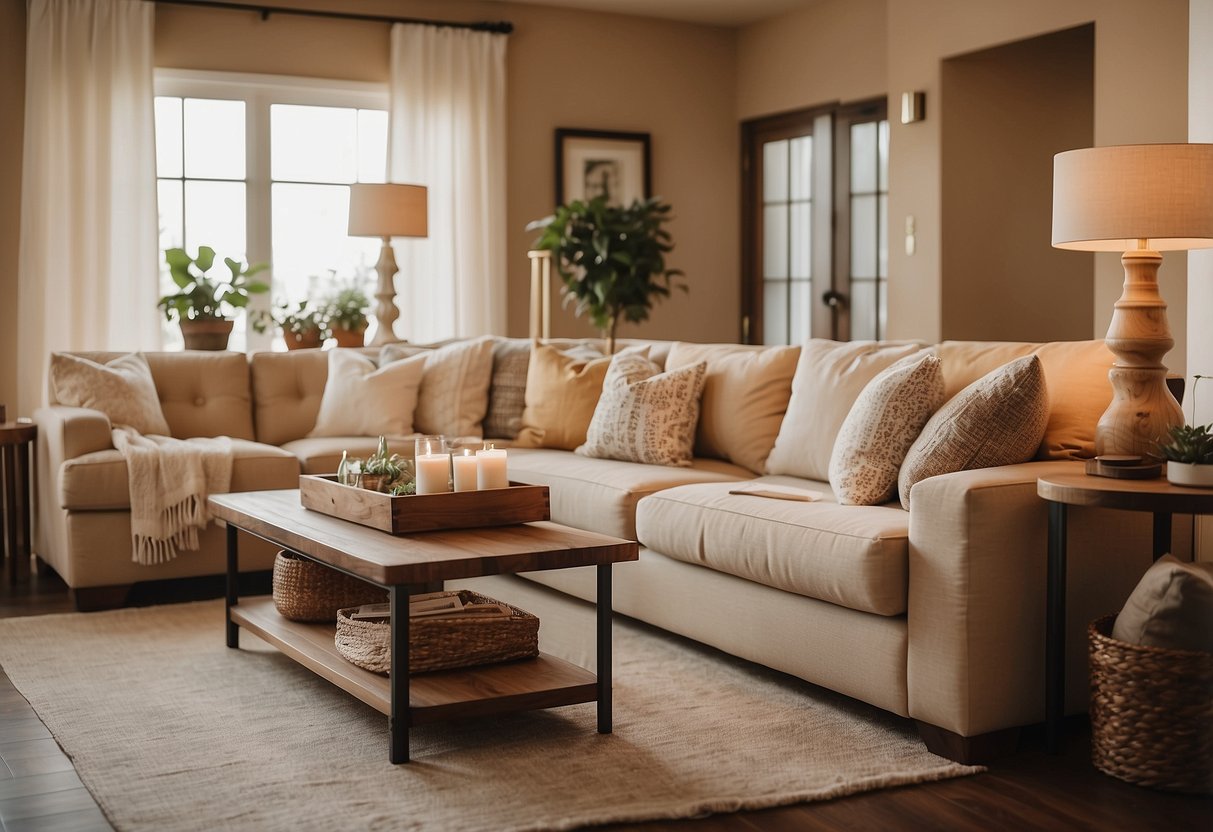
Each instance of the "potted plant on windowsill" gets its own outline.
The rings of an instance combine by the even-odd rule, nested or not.
[[[322,307],[312,307],[307,299],[294,305],[280,301],[271,312],[260,311],[253,314],[252,325],[255,331],[263,333],[268,329],[271,323],[281,329],[288,350],[311,348],[318,348],[328,336],[327,315],[326,309]]]
[[[229,258],[223,259],[231,273],[231,279],[226,281],[211,278],[207,273],[214,264],[215,252],[208,246],[200,246],[196,257],[190,257],[182,247],[165,250],[165,259],[178,292],[161,297],[158,304],[168,320],[178,320],[186,349],[211,350],[225,350],[233,324],[231,317],[237,310],[247,307],[251,295],[267,292],[270,285],[250,278],[267,268],[268,264],[246,265]]]
[[[670,206],[655,198],[635,201],[627,207],[609,205],[601,195],[587,202],[577,201],[558,207],[553,215],[528,224],[527,230],[543,229],[534,247],[552,252],[556,269],[564,284],[564,304],[574,303],[577,316],[586,313],[607,340],[609,352],[613,354],[617,328],[621,320],[637,323],[645,321],[655,300],[669,296],[672,285],[686,291],[686,284],[673,284],[673,278],[684,274],[679,270],[665,268],[665,257],[673,248],[669,232],[662,226],[669,220]]]
[[[339,347],[362,347],[365,342],[365,332],[368,326],[367,312],[370,306],[370,300],[362,289],[355,286],[348,286],[338,290],[327,302],[327,316],[329,331]]]

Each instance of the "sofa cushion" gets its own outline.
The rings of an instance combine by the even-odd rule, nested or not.
[[[328,352],[328,370],[325,389],[314,428],[309,435],[322,437],[355,435],[366,436],[393,435],[401,436],[413,433],[414,417],[426,356],[417,356],[378,367],[374,361],[355,350],[335,349]]]
[[[679,342],[672,347],[666,362],[667,371],[704,361],[708,364],[703,393],[695,449],[696,455],[728,460],[755,473],[762,472],[783,420],[791,394],[791,384],[799,353],[800,347],[770,347],[727,344],[699,344]]]
[[[65,461],[61,467],[59,481],[59,500],[62,508],[77,511],[130,509],[127,463],[116,449],[109,449],[90,453]],[[230,491],[237,492],[298,487],[299,463],[294,455],[283,449],[248,440],[232,438],[233,461]]]
[[[125,354],[104,363],[66,353],[52,353],[49,377],[55,400],[65,405],[95,410],[105,414],[113,425],[129,427],[142,434],[168,436],[171,430],[164,417],[148,362],[142,353]]]
[[[524,407],[527,372],[530,358],[531,343],[530,339],[510,339],[502,338],[497,340],[493,349],[493,362],[489,393],[488,408],[483,424],[483,436],[490,438],[512,439],[516,437],[521,427]]]
[[[880,372],[901,358],[924,349],[919,342],[878,342],[870,341],[840,342],[823,339],[811,339],[803,345],[792,382],[790,401],[773,448],[767,460],[766,473],[783,474],[823,481],[828,478],[829,464],[836,437],[853,404],[868,383]]]
[[[525,449],[511,448],[508,452],[509,475],[512,481],[550,486],[551,520],[580,529],[635,540],[635,506],[641,498],[666,488],[692,483],[713,482],[729,483],[748,478],[750,474],[745,469],[719,460],[694,459],[690,467],[668,467],[613,460],[587,458],[568,451],[549,449]]]
[[[587,433],[587,442],[576,449],[577,453],[590,457],[614,459],[660,465],[690,466],[700,401],[706,369],[704,362],[663,373],[648,359],[638,354],[624,353],[613,358],[603,383],[603,390]]]
[[[712,483],[671,488],[644,498],[637,507],[637,534],[641,544],[666,556],[738,576],[776,588],[886,617],[906,612],[908,589],[908,514],[895,504],[880,506],[840,506],[831,497],[808,503],[728,493],[732,485]],[[756,482],[813,489],[830,494],[827,484],[787,477],[766,476]]]
[[[284,353],[262,352],[254,353],[251,359],[251,373],[257,441],[277,446],[307,436],[315,425],[327,380],[327,354],[320,350],[297,350]]]
[[[335,437],[309,437],[290,441],[283,444],[281,448],[295,456],[299,461],[303,474],[334,474],[337,469],[344,450],[351,459],[364,459],[377,451],[378,437],[366,436],[339,436]],[[396,453],[411,460],[414,454],[414,437],[388,437],[389,453]]]
[[[946,395],[950,398],[965,387],[993,370],[1019,357],[1034,354],[1040,358],[1047,388],[1055,393],[1050,400],[1050,413],[1044,436],[1036,454],[1036,459],[1063,459],[1095,456],[1094,437],[1096,424],[1112,400],[1112,389],[1107,375],[1115,358],[1102,340],[1036,343],[946,341],[932,348],[943,362]]]
[[[481,436],[483,423],[488,407],[489,388],[493,365],[494,339],[486,337],[449,343],[434,349],[425,349],[426,361],[416,411],[413,421],[416,430],[421,433],[456,437]],[[385,365],[423,351],[416,347],[400,344],[388,344],[381,350],[380,363]]]

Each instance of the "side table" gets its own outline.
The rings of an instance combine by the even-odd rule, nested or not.
[[[29,578],[31,547],[30,514],[31,508],[30,489],[31,449],[37,434],[37,427],[32,422],[0,422],[0,445],[3,474],[3,507],[4,549],[8,561],[9,577],[12,582],[23,581]]]
[[[1171,520],[1173,514],[1213,514],[1213,489],[1174,486],[1165,479],[1143,480],[1115,479],[1076,473],[1049,476],[1038,479],[1038,495],[1049,502],[1046,642],[1046,726],[1047,746],[1050,753],[1059,752],[1064,708],[1067,516],[1068,506],[1073,505],[1151,512],[1153,516],[1153,556],[1155,560],[1169,551],[1171,542]]]

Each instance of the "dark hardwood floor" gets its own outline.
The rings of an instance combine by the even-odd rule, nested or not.
[[[689,820],[611,826],[612,830],[700,832],[738,832],[742,830],[989,830],[1213,830],[1213,798],[1168,794],[1137,787],[1100,774],[1089,763],[1089,736],[1084,720],[1074,719],[1067,726],[1066,753],[1054,757],[1045,753],[1042,730],[1026,730],[1018,753],[990,766],[989,772],[971,777],[873,792],[830,801]],[[0,832],[107,830],[111,828],[53,738],[0,668]],[[0,618],[74,611],[66,586],[55,576],[32,575],[28,583],[12,586],[6,574],[0,583]],[[132,597],[132,603],[143,604],[222,596],[221,581],[172,582],[139,590]]]

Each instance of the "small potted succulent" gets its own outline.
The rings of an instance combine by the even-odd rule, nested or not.
[[[405,484],[403,480],[407,478],[408,469],[412,467],[410,460],[405,460],[397,454],[389,454],[385,436],[380,436],[377,451],[361,464],[361,487],[370,490],[382,492],[392,492],[394,487]]]
[[[353,285],[338,289],[325,303],[329,331],[339,347],[360,347],[364,345],[365,332],[368,326],[368,312],[371,301],[362,289]]]
[[[1170,428],[1168,439],[1160,443],[1160,449],[1167,462],[1167,479],[1174,485],[1198,487],[1213,487],[1213,423],[1201,426],[1182,425]]]
[[[199,246],[196,257],[190,257],[182,247],[165,250],[165,258],[172,279],[179,291],[159,298],[158,306],[169,320],[178,319],[186,349],[224,350],[233,327],[231,316],[237,310],[247,307],[251,295],[270,291],[267,283],[251,280],[254,275],[268,268],[268,264],[246,265],[229,258],[223,258],[232,276],[226,281],[212,278],[207,274],[214,264],[215,252],[210,246]]]
[[[252,320],[253,328],[260,333],[265,332],[271,323],[280,328],[288,350],[320,347],[328,335],[326,310],[322,307],[313,307],[308,299],[295,304],[280,301],[271,312],[262,311],[254,314]]]

